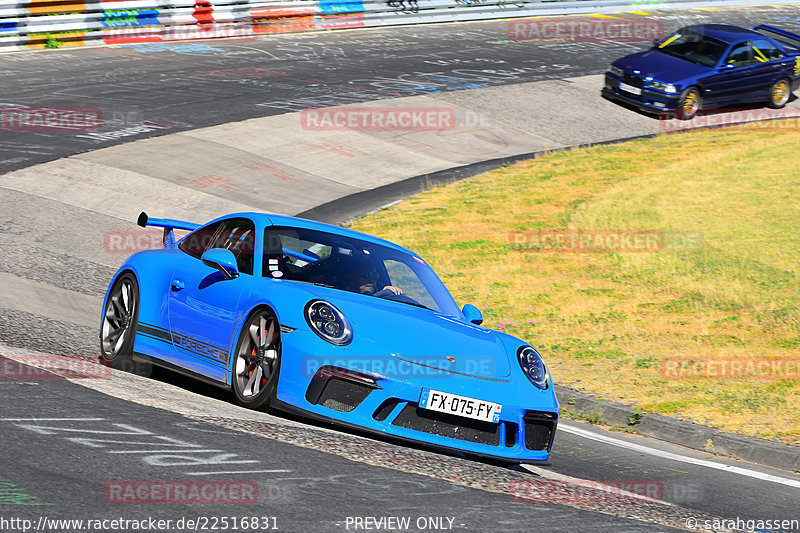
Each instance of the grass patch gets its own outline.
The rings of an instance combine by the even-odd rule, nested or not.
[[[589,423],[597,425],[607,425],[607,423],[600,413],[597,412],[566,409],[561,409],[560,413],[560,417]]]
[[[744,127],[661,136],[657,147],[649,140],[552,153],[426,192],[353,223],[352,227],[402,244],[420,253],[442,277],[459,302],[476,304],[485,313],[486,325],[523,338],[543,351],[557,382],[644,407],[646,411],[674,415],[735,432],[800,444],[800,385],[796,379],[775,389],[769,380],[669,377],[661,370],[667,360],[760,358],[787,362],[800,360],[800,280],[800,223],[796,208],[800,190],[800,145],[792,129]],[[653,253],[553,252],[514,249],[514,232],[540,229],[657,231],[663,238],[661,247]]]

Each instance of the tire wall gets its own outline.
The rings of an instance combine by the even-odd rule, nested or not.
[[[769,4],[775,0],[567,0],[530,1],[522,0],[306,0],[265,2],[260,0],[0,0],[0,52],[68,46],[123,44],[235,37],[258,37],[266,34],[444,22],[634,10]]]

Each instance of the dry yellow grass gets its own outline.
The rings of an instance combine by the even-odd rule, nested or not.
[[[736,362],[751,359],[776,361],[796,375],[800,356],[800,240],[800,135],[795,131],[751,126],[725,130],[693,132],[622,144],[554,153],[447,186],[438,187],[353,223],[352,227],[402,244],[420,253],[435,268],[460,303],[473,303],[484,311],[486,325],[524,338],[542,351],[557,383],[641,407],[644,411],[667,414],[735,432],[800,445],[800,380],[781,378],[777,370],[759,371],[759,377],[668,376],[667,369],[694,361]],[[543,229],[655,231],[666,237],[665,246],[655,253],[554,252],[515,248],[510,233]]]

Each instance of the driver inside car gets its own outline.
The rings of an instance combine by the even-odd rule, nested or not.
[[[352,269],[348,272],[351,289],[354,292],[381,297],[387,296],[391,294],[398,295],[404,294],[401,288],[390,285],[387,285],[377,291],[377,285],[379,277],[377,270],[373,264],[366,260],[359,260],[354,263]]]

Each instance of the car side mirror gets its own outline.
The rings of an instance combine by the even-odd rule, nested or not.
[[[222,248],[212,248],[203,253],[201,257],[201,261],[208,266],[219,270],[226,279],[233,279],[239,276],[238,267],[234,254],[229,250]]]
[[[471,304],[465,304],[462,310],[462,315],[463,313],[465,319],[469,322],[479,325],[483,322],[484,318],[481,312],[478,308]]]

